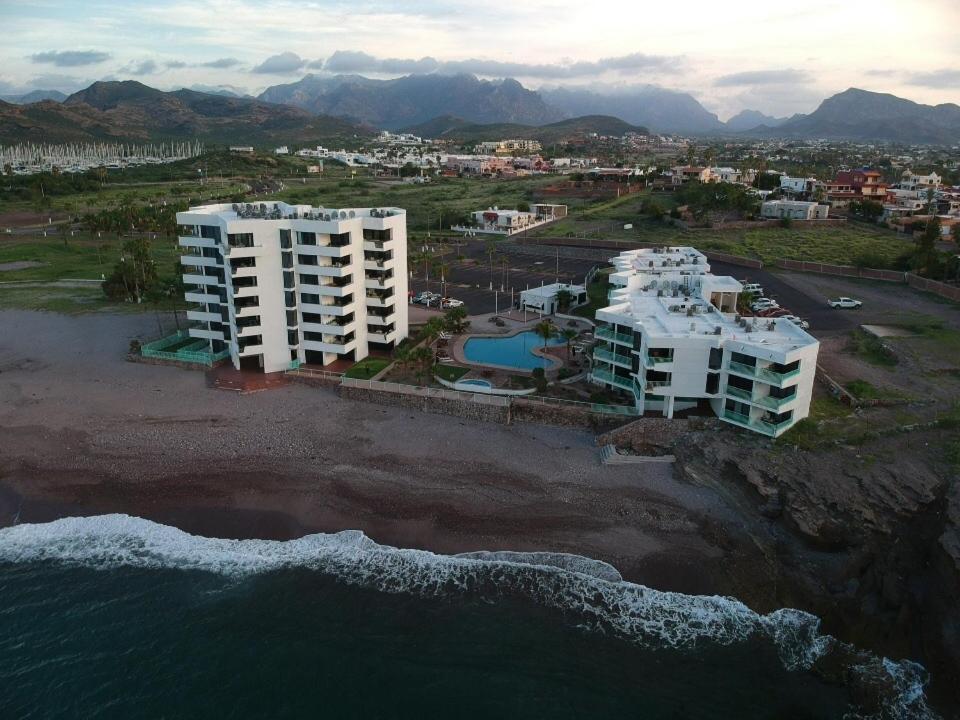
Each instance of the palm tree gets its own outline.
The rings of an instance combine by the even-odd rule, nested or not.
[[[556,292],[555,297],[559,311],[566,311],[570,306],[573,300],[573,294],[569,289],[561,288]]]
[[[543,347],[546,348],[548,342],[555,334],[555,327],[548,319],[540,322],[534,327],[534,331],[539,337],[543,338]]]
[[[566,340],[567,360],[569,362],[571,358],[571,341],[579,335],[579,330],[572,328],[564,328],[561,332],[562,337]]]

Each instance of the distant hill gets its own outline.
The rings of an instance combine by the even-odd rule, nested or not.
[[[311,74],[296,82],[267,88],[258,98],[263,101],[289,104],[313,112],[341,117],[393,130],[423,123],[439,116],[450,115],[475,123],[507,122],[537,125],[561,119],[565,115],[547,105],[537,92],[526,89],[517,80],[507,79],[494,81],[482,80],[470,74],[444,75],[437,74],[413,75],[387,80],[375,80],[356,75],[340,75],[322,78]]]
[[[98,82],[68,97],[61,103],[46,100],[24,105],[0,104],[0,143],[89,141],[98,140],[149,141],[195,138],[220,143],[258,144],[279,141],[291,143],[322,143],[371,134],[371,128],[362,128],[341,119],[315,115],[294,107],[272,104],[253,99],[222,96],[182,89],[174,92],[164,92],[135,81]]]
[[[779,118],[767,115],[761,112],[753,110],[744,110],[727,120],[725,124],[728,130],[735,132],[739,132],[746,131],[763,126],[770,128],[778,127],[789,120],[789,118]]]
[[[47,100],[61,102],[66,99],[67,95],[57,90],[34,90],[25,94],[19,95],[0,96],[0,100],[15,104],[25,104]]]
[[[470,123],[462,119],[448,115],[439,117],[420,124],[403,128],[404,132],[412,133],[426,138],[451,140],[468,143],[512,138],[517,139],[535,139],[544,144],[553,144],[575,135],[594,133],[601,135],[621,136],[629,132],[645,135],[649,134],[646,128],[635,126],[614,117],[594,115],[568,119],[539,126],[514,123],[494,123],[486,124]]]
[[[560,88],[540,91],[545,101],[570,116],[580,116],[596,114],[615,116],[629,123],[646,127],[654,131],[666,133],[701,134],[721,132],[726,128],[716,115],[708,111],[691,95],[650,85],[643,85],[608,91],[602,93],[580,88]]]
[[[956,144],[960,141],[960,107],[955,104],[925,105],[891,95],[852,88],[826,99],[812,114],[795,116],[777,127],[757,128],[750,133],[770,137],[840,139],[862,141],[876,140],[905,143]]]

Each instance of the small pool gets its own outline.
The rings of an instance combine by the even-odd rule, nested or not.
[[[514,368],[524,370],[549,367],[552,363],[532,353],[533,349],[543,347],[544,340],[533,331],[526,331],[509,337],[478,337],[467,339],[463,349],[465,359],[470,362]],[[552,346],[565,344],[566,340],[561,337],[554,337],[547,341],[547,345]]]
[[[468,387],[479,387],[488,389],[492,388],[492,384],[489,381],[481,379],[468,379],[466,380],[462,380],[455,383],[455,388]]]

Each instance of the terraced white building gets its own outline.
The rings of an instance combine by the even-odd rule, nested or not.
[[[389,350],[407,335],[406,214],[399,208],[338,210],[272,202],[251,204],[219,204],[194,207],[177,215],[180,245],[191,251],[181,257],[186,300],[196,305],[186,313],[192,322],[189,336],[208,341],[210,352],[229,351],[234,367],[276,373],[304,363],[327,365],[339,359],[361,360],[373,349]]]
[[[640,414],[654,411],[672,418],[675,412],[707,404],[721,420],[776,438],[809,413],[819,347],[817,340],[788,320],[742,317],[736,313],[741,284],[732,277],[711,275],[707,257],[689,246],[626,251],[612,260],[616,270],[611,276],[610,305],[598,311],[596,337],[600,342],[594,350],[590,381],[631,394]]]

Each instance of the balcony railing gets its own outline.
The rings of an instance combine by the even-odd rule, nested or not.
[[[624,345],[632,347],[633,345],[633,339],[632,335],[624,333],[617,333],[610,328],[602,327],[598,327],[595,332],[595,337]]]
[[[624,378],[606,370],[598,369],[594,369],[591,373],[592,377],[602,382],[614,385],[623,389],[633,391],[633,381],[629,378]]]
[[[763,434],[773,437],[777,436],[783,428],[789,427],[792,423],[792,419],[784,420],[777,423],[759,419],[753,419],[746,415],[725,408],[722,419]]]
[[[616,353],[612,351],[599,348],[594,351],[594,357],[598,359],[625,367],[632,367],[632,361],[630,356]]]
[[[791,371],[783,372],[779,372],[766,368],[748,365],[730,360],[728,367],[729,371],[742,375],[753,378],[772,384],[780,385],[787,380],[799,375],[800,371],[799,367]]]
[[[673,384],[671,380],[650,380],[646,381],[645,390],[648,392],[653,392],[660,389],[669,387]]]
[[[726,390],[726,395],[769,409],[778,410],[786,404],[796,399],[796,393],[786,397],[780,398],[768,395],[761,395],[736,387],[728,386]]]

